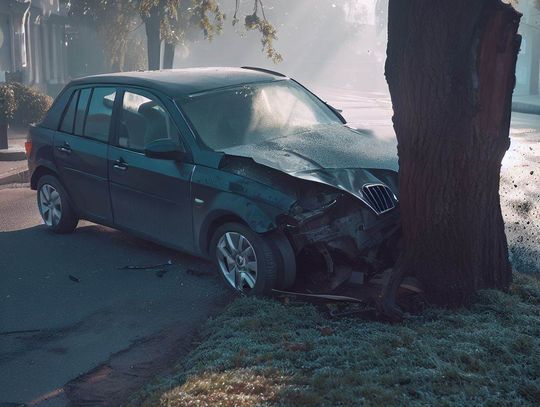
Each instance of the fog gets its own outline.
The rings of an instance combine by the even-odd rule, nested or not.
[[[246,31],[242,23],[244,15],[252,13],[253,7],[253,0],[241,0],[239,22],[234,28],[231,24],[234,2],[232,1],[222,3],[227,16],[222,34],[209,41],[199,37],[194,41],[178,47],[174,63],[174,67],[213,66],[256,66],[279,71],[310,86],[328,86],[372,92],[387,91],[383,73],[386,42],[386,29],[377,29],[377,23],[382,24],[384,17],[375,13],[375,0],[274,0],[265,2],[265,15],[277,30],[278,41],[274,45],[283,58],[283,62],[276,64],[269,60],[263,52],[259,33],[255,31]]]

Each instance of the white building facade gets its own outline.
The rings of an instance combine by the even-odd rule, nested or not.
[[[68,79],[67,64],[66,40],[65,36],[66,10],[62,8],[58,0],[0,0],[0,81],[13,80],[38,87],[51,94],[56,94],[62,86]]]
[[[520,25],[519,31],[522,36],[522,43],[517,65],[516,70],[516,82],[515,95],[538,95],[540,92],[540,0],[521,0],[516,6],[523,15]]]

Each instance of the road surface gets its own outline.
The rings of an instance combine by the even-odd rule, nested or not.
[[[44,405],[65,405],[66,397],[61,391],[54,392],[76,377],[91,370],[117,352],[132,347],[137,341],[163,331],[175,335],[178,339],[174,346],[188,346],[194,332],[207,318],[220,310],[227,302],[229,295],[209,271],[211,267],[203,261],[171,251],[111,229],[87,223],[82,224],[73,235],[55,235],[44,229],[36,209],[35,192],[28,189],[1,189],[0,195],[0,405],[36,401],[51,392],[60,395]],[[119,267],[130,265],[153,265],[167,262],[171,259],[175,265],[162,267],[163,275],[155,270],[120,270]]]

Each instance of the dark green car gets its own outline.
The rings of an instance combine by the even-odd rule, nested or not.
[[[45,223],[51,230],[60,233],[74,232],[79,218],[127,231],[169,247],[214,260],[227,285],[245,294],[258,294],[291,287],[298,278],[332,280],[345,269],[361,271],[367,278],[382,269],[398,227],[398,193],[395,150],[379,143],[375,138],[350,128],[338,111],[321,100],[297,82],[276,72],[247,68],[205,68],[101,75],[74,80],[65,87],[42,122],[31,129],[29,162],[32,188],[37,191],[39,209]]]

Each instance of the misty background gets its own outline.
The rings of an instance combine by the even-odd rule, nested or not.
[[[256,66],[280,71],[314,88],[328,87],[359,92],[388,94],[384,75],[388,0],[264,0],[264,13],[277,30],[276,50],[283,56],[283,61],[276,65],[262,52],[261,35],[256,31],[246,31],[243,23],[232,25],[236,0],[223,0],[219,3],[226,16],[222,32],[208,42],[198,27],[192,27],[177,47],[173,66],[177,68],[205,66]],[[111,64],[104,50],[107,44],[115,41],[113,22],[104,19],[96,21],[82,20],[73,16],[74,0],[1,0],[0,5],[0,81],[13,80],[38,87],[54,97],[71,78],[112,71]],[[538,0],[520,0],[516,6],[524,13],[520,29],[524,37],[518,65],[516,95],[539,95],[540,29],[540,5]],[[125,70],[143,69],[147,66],[145,29],[142,21],[136,22],[128,37]],[[253,12],[253,0],[239,0],[239,19]]]

